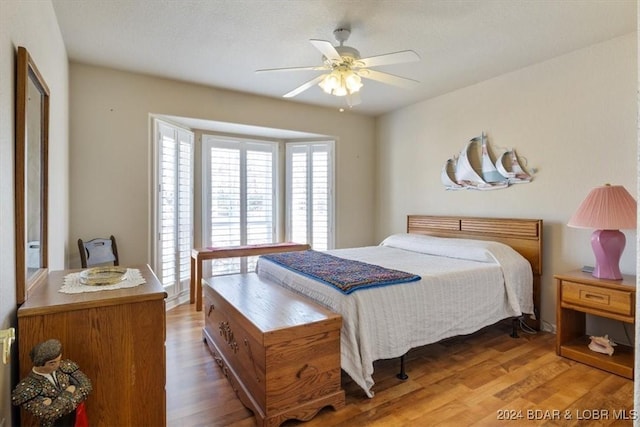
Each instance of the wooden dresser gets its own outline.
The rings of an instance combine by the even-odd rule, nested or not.
[[[323,407],[330,406],[337,410],[345,405],[345,395],[341,388],[340,341],[341,316],[275,284],[263,281],[254,273],[215,277],[208,280],[204,288],[204,311],[205,321],[204,336],[216,360],[244,405],[253,411],[259,426],[278,426],[287,419],[309,420]]]
[[[161,284],[148,266],[133,266],[141,271],[146,283],[133,288],[74,294],[59,293],[64,277],[69,273],[82,270],[71,270],[50,272],[47,280],[30,294],[27,300],[18,310],[18,333],[20,377],[27,375],[32,366],[28,351],[37,343],[52,338],[59,339],[63,345],[63,357],[77,362],[82,370],[92,381],[93,391],[88,398],[86,404],[89,422],[92,427],[105,426],[162,426],[166,424],[165,369],[165,302],[166,294]],[[24,411],[21,411],[22,425],[37,425],[36,420]]]

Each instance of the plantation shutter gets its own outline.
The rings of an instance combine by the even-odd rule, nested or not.
[[[251,150],[250,147],[247,152],[247,244],[251,244],[272,243],[274,234],[274,182],[273,178],[274,174],[273,156],[272,152]]]
[[[314,248],[321,250],[329,249],[329,203],[330,191],[328,151],[326,150],[326,146],[314,146],[312,148],[311,166],[312,170],[311,176],[312,184],[311,202],[313,207],[312,212],[312,239]]]
[[[308,229],[307,225],[310,212],[308,200],[308,184],[310,177],[308,162],[309,155],[305,147],[296,147],[291,150],[289,165],[290,163],[290,194],[288,198],[290,205],[289,209],[290,213],[289,230],[290,236],[289,240],[299,243],[309,243]]]
[[[178,293],[182,288],[181,283],[185,284],[190,278],[190,254],[193,243],[192,235],[193,227],[193,133],[157,120],[157,155],[158,189],[157,202],[158,206],[157,227],[158,242],[156,246],[156,274],[165,287],[175,286]]]
[[[300,243],[310,243],[315,250],[333,249],[333,142],[316,142],[314,143],[295,143],[287,144],[287,238],[292,241]]]
[[[206,157],[204,169],[209,171],[204,187],[210,189],[206,193],[205,211],[204,220],[209,224],[204,229],[206,234],[204,239],[207,245],[216,247],[258,244],[275,242],[275,208],[275,180],[276,176],[275,163],[276,144],[223,139],[205,135],[203,147]],[[211,274],[216,275],[250,271],[254,271],[256,257],[246,259],[234,258],[215,260],[211,262]]]

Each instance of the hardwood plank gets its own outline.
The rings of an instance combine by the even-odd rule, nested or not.
[[[406,357],[408,380],[403,382],[395,378],[399,365],[399,360],[382,360],[375,363],[375,396],[370,400],[346,374],[341,375],[343,388],[346,393],[346,406],[337,412],[326,407],[308,422],[286,421],[283,426],[325,427],[330,426],[413,426],[421,425],[464,426],[576,426],[580,425],[631,426],[633,421],[622,419],[623,414],[629,416],[633,407],[633,381],[555,355],[555,335],[541,332],[533,336],[522,333],[519,339],[509,338],[510,322],[502,322],[465,337],[459,337],[411,350]],[[196,311],[193,305],[183,304],[167,312],[167,425],[176,427],[215,426],[256,427],[254,415],[242,405],[201,339],[204,314]],[[584,421],[576,419],[576,415],[586,416],[593,410],[608,410],[608,419]],[[542,418],[545,412],[550,416],[554,411],[563,416],[566,410],[573,416],[571,420]],[[498,414],[509,412],[523,414],[520,420],[498,420]],[[526,418],[529,410],[531,419]]]

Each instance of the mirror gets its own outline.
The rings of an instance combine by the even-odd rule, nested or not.
[[[16,82],[15,179],[15,247],[16,269],[16,292],[17,304],[21,304],[26,300],[30,290],[47,276],[47,225],[48,203],[48,141],[49,119],[49,89],[25,47],[18,47],[17,58]]]

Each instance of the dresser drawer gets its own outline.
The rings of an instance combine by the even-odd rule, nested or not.
[[[611,289],[567,281],[562,281],[562,302],[602,310],[608,312],[629,316],[633,315],[633,299],[632,292],[628,291]]]

